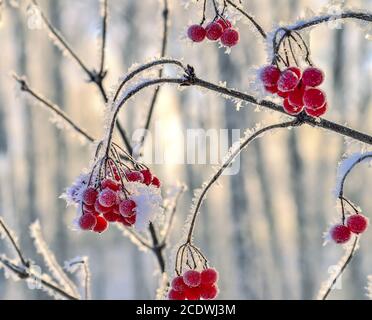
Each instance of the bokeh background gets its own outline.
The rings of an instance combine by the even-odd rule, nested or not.
[[[12,71],[26,75],[31,86],[59,105],[77,122],[98,138],[103,132],[103,103],[97,90],[70,58],[63,55],[52,43],[45,30],[36,28],[25,2],[6,1],[1,10],[0,56],[0,214],[16,232],[26,255],[42,265],[29,238],[28,225],[39,218],[49,245],[61,263],[76,256],[89,255],[92,277],[92,296],[97,299],[153,299],[159,283],[159,274],[154,256],[149,252],[140,251],[114,227],[102,235],[74,232],[69,228],[74,215],[74,208],[66,209],[65,202],[58,197],[88,163],[93,149],[71,132],[56,128],[49,112],[20,92],[11,76]],[[330,244],[323,248],[322,234],[337,214],[335,198],[332,193],[336,178],[337,165],[345,152],[368,150],[366,146],[347,142],[342,136],[305,126],[295,130],[283,130],[266,136],[250,145],[242,154],[240,174],[222,177],[219,186],[213,187],[202,208],[197,227],[195,240],[221,274],[220,285],[220,299],[312,299],[329,274],[327,269],[343,255],[342,247]],[[325,89],[328,95],[330,109],[325,118],[371,133],[372,110],[371,93],[372,69],[372,49],[367,27],[351,21],[335,29],[326,24],[313,29],[310,40],[313,61],[326,72]],[[169,56],[179,58],[194,66],[198,75],[213,82],[226,81],[228,86],[248,91],[252,67],[264,64],[266,60],[265,45],[243,19],[236,23],[242,36],[240,43],[228,54],[214,43],[191,45],[182,38],[187,24],[201,20],[200,4],[185,10],[184,1],[170,0]],[[255,107],[247,103],[238,112],[234,103],[214,94],[192,88],[181,91],[166,85],[161,91],[154,117],[161,125],[160,142],[175,159],[183,142],[174,132],[175,128],[184,133],[190,128],[241,129],[252,128],[257,123],[278,121],[284,117],[266,112],[255,112]],[[107,67],[109,72],[104,84],[110,89],[133,63],[141,63],[159,54],[162,29],[162,1],[109,0],[110,11],[107,50]],[[98,66],[99,0],[39,0],[43,9],[89,66]],[[213,173],[210,165],[184,165],[171,162],[153,166],[166,189],[180,181],[189,187],[179,203],[167,253],[169,259],[190,208],[193,189],[198,188]],[[245,7],[268,30],[281,21],[291,22],[301,15],[308,16],[323,9],[328,1],[314,0],[243,0]],[[372,274],[371,231],[361,240],[361,248],[342,280],[342,290],[333,291],[331,299],[366,299],[367,274]],[[346,190],[348,197],[361,206],[368,216],[372,211],[370,170],[364,164],[350,175]],[[147,90],[130,103],[120,117],[129,132],[142,127],[153,90]],[[6,280],[1,270],[0,281],[0,299],[36,299],[49,298],[44,293],[28,289],[25,283]],[[372,10],[372,0],[345,1],[346,6]],[[0,241],[0,252],[8,252],[8,248]]]

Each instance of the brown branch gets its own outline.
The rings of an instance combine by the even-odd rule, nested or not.
[[[102,0],[102,32],[100,56],[100,65],[99,69],[98,74],[104,77],[105,75],[104,67],[105,63],[105,56],[106,42],[107,28],[108,8],[108,0]]]

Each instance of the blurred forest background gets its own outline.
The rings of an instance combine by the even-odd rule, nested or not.
[[[37,219],[41,222],[46,239],[61,263],[76,256],[89,255],[92,275],[92,296],[97,299],[153,299],[159,283],[156,261],[151,253],[140,252],[116,227],[101,235],[75,232],[69,228],[74,215],[74,208],[67,208],[59,196],[88,163],[93,149],[72,134],[57,128],[50,120],[51,114],[20,91],[11,75],[12,70],[27,77],[30,85],[60,106],[93,135],[99,137],[102,133],[103,102],[95,86],[86,82],[86,76],[70,58],[64,57],[48,38],[46,30],[35,29],[22,1],[19,9],[6,3],[2,10],[0,39],[0,214],[17,233],[26,255],[38,261],[28,233],[28,225]],[[305,126],[295,130],[281,130],[256,141],[242,153],[240,174],[222,177],[220,186],[214,186],[203,206],[196,230],[196,242],[220,273],[220,299],[313,299],[328,274],[329,266],[335,264],[343,253],[342,247],[330,244],[323,248],[322,235],[337,213],[332,192],[335,182],[337,165],[345,152],[360,151],[363,145],[346,143],[342,136]],[[336,30],[324,24],[311,31],[312,60],[326,72],[325,89],[328,95],[330,109],[325,117],[371,134],[372,108],[371,92],[372,72],[372,43],[366,39],[366,31],[351,20]],[[170,26],[168,56],[181,59],[195,67],[197,75],[213,82],[226,81],[229,87],[248,90],[251,66],[266,63],[266,54],[262,42],[243,19],[237,23],[241,34],[241,41],[228,55],[214,43],[191,45],[181,38],[189,24],[199,22],[201,14],[193,5],[186,11],[182,1],[170,0]],[[255,112],[253,105],[245,105],[237,112],[234,103],[213,94],[190,88],[181,92],[173,86],[164,86],[156,107],[154,120],[161,123],[161,144],[172,154],[177,155],[180,141],[173,130],[178,127],[184,134],[188,128],[244,129],[254,127],[257,122],[277,122],[282,116],[266,112]],[[133,63],[140,63],[159,55],[162,30],[162,1],[109,0],[110,11],[107,50],[107,67],[109,72],[104,84],[109,88],[114,85]],[[40,0],[40,5],[90,67],[98,64],[99,0]],[[210,165],[181,165],[172,160],[169,164],[152,166],[166,188],[181,180],[190,188],[180,200],[167,254],[171,253],[190,207],[193,189],[197,188],[213,173]],[[254,14],[267,31],[280,21],[292,22],[302,14],[320,10],[328,2],[320,0],[243,0],[246,9]],[[368,244],[372,241],[371,229],[361,240],[361,248],[342,280],[342,290],[333,291],[331,299],[366,299],[367,274],[372,274],[372,255]],[[348,182],[346,193],[370,217],[372,212],[371,190],[372,186],[371,172],[363,165],[353,172]],[[129,133],[143,126],[153,90],[147,90],[135,99],[120,117]],[[28,289],[25,283],[8,281],[0,274],[0,299],[27,299],[48,298],[41,292]],[[372,0],[346,1],[345,5],[372,10]],[[0,253],[8,249],[0,241]]]

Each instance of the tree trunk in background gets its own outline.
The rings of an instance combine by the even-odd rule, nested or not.
[[[59,261],[63,261],[68,258],[67,250],[68,246],[67,228],[65,227],[64,218],[66,214],[66,206],[63,200],[59,199],[58,195],[62,194],[63,190],[67,185],[66,172],[68,165],[68,150],[66,146],[65,132],[55,127],[54,137],[56,154],[55,158],[56,160],[54,176],[54,186],[56,198],[56,204],[55,209],[56,213],[55,228],[56,232],[52,243]],[[54,92],[54,95],[51,95],[53,101],[63,109],[65,109],[65,93],[61,62],[62,57],[59,49],[53,46],[53,53],[51,56],[51,62],[45,73],[51,84],[50,92]],[[60,1],[55,1],[49,4],[49,15],[54,25],[57,29],[61,29],[62,25],[61,21],[63,16],[63,12]]]

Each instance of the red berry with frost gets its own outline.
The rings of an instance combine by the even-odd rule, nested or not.
[[[112,211],[109,212],[105,213],[104,212],[103,217],[109,222],[114,222],[118,221],[119,215],[115,213]]]
[[[119,183],[111,179],[104,179],[101,183],[101,187],[102,189],[106,189],[106,188],[110,189],[114,191],[118,191],[120,188],[120,187]]]
[[[129,217],[133,215],[135,213],[134,209],[136,208],[136,204],[133,200],[127,199],[122,201],[121,201],[119,205],[119,213],[124,217]]]
[[[98,199],[99,200],[99,204],[105,207],[111,207],[115,205],[117,201],[117,196],[116,192],[112,190],[107,188],[100,192]]]
[[[263,83],[265,87],[272,87],[276,86],[281,74],[281,71],[276,66],[272,65],[268,65],[268,66],[263,67],[260,72],[260,78]]]
[[[326,102],[326,97],[325,93],[321,90],[316,88],[308,88],[304,90],[303,101],[306,108],[317,109],[317,108],[321,108]]]
[[[222,44],[228,47],[231,47],[236,45],[239,41],[239,32],[236,30],[232,28],[229,28],[224,30],[222,36],[221,35],[221,40]]]
[[[218,289],[216,285],[212,284],[210,285],[202,285],[201,288],[201,298],[208,300],[215,299],[218,294]]]
[[[201,289],[198,287],[187,287],[185,291],[185,295],[186,299],[191,300],[199,300],[201,296]]]
[[[80,217],[78,222],[81,229],[84,230],[92,230],[95,226],[97,222],[97,218],[95,215],[91,214],[85,214]]]
[[[350,216],[349,216],[346,222],[347,225],[351,232],[355,233],[357,234],[362,233],[367,229],[368,225],[368,218],[361,214],[354,214]]]
[[[288,114],[295,115],[299,114],[303,109],[303,107],[301,107],[295,106],[289,103],[288,98],[285,98],[283,102],[283,108]]]
[[[96,212],[94,204],[93,205],[89,205],[83,204],[83,213],[89,213],[94,214]]]
[[[185,284],[190,287],[197,287],[200,285],[201,281],[201,273],[195,270],[187,270],[183,275],[183,279]]]
[[[136,214],[131,215],[133,216],[127,217],[121,217],[124,218],[120,221],[126,226],[131,226],[135,224],[136,222]]]
[[[289,92],[288,97],[288,101],[291,105],[299,107],[304,107],[303,96],[304,93],[303,86],[298,85],[293,91]]]
[[[283,92],[278,90],[277,92],[278,96],[282,97],[283,98],[287,98],[290,92]]]
[[[206,285],[211,285],[217,282],[218,278],[218,272],[213,268],[209,268],[204,270],[201,272],[201,284]]]
[[[224,30],[232,27],[232,25],[230,21],[226,19],[218,18],[220,19],[216,20],[216,23],[220,24],[223,30],[224,32]]]
[[[141,172],[137,171],[129,171],[131,172],[127,172],[126,175],[127,180],[131,182],[138,182],[142,183],[144,179],[144,178]]]
[[[84,204],[89,205],[94,205],[95,202],[97,198],[98,194],[97,190],[92,187],[88,187],[88,188],[84,190],[82,197]]]
[[[303,73],[302,79],[304,83],[306,86],[315,87],[319,86],[324,80],[324,75],[323,71],[317,68],[313,67],[310,67],[306,69],[305,70]]]
[[[206,26],[206,36],[209,40],[214,41],[219,39],[224,31],[221,25],[222,24],[220,24],[216,22],[212,22]]]
[[[273,94],[277,93],[278,91],[278,89],[276,85],[272,86],[265,86],[265,90],[270,93]]]
[[[300,79],[299,78],[296,74],[296,73],[290,70],[286,70],[282,72],[280,76],[277,84],[278,86],[278,90],[279,90],[283,92],[291,91],[296,88],[298,84]]]
[[[350,239],[351,235],[351,232],[349,228],[348,227],[341,224],[340,224],[332,227],[332,228],[330,231],[331,238],[337,243],[340,244],[346,243]]]
[[[187,287],[186,284],[185,284],[182,276],[176,276],[172,281],[171,285],[172,289],[176,290],[177,291],[181,291],[181,292],[185,291]]]
[[[185,293],[183,292],[178,291],[171,289],[168,294],[168,299],[171,300],[185,300],[186,296],[185,298]]]
[[[199,42],[203,41],[206,36],[206,31],[203,26],[197,25],[191,25],[188,29],[187,34],[190,39],[194,42]]]
[[[315,117],[319,117],[323,115],[327,112],[328,106],[326,102],[322,107],[315,109],[309,108],[305,108],[305,112],[310,116]]]
[[[96,216],[97,222],[93,229],[94,232],[101,233],[105,231],[108,227],[108,223],[104,217],[98,216],[97,218]]]
[[[95,206],[96,213],[97,212],[103,214],[111,211],[113,209],[110,207],[105,207],[100,204],[99,199],[97,199],[94,206]]]
[[[297,67],[293,66],[289,67],[285,70],[289,70],[295,73],[300,80],[302,76],[301,69]]]
[[[151,183],[153,185],[158,188],[160,188],[161,184],[160,180],[155,176],[153,176]]]
[[[152,179],[152,175],[149,169],[143,169],[145,170],[141,170],[141,172],[143,176],[143,183],[147,185],[151,184]]]

